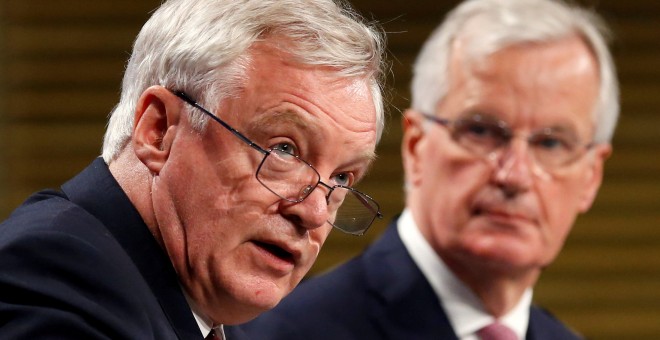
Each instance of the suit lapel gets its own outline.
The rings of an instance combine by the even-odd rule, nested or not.
[[[371,318],[375,325],[392,339],[457,339],[436,295],[406,250],[398,235],[395,221],[388,228],[381,239],[368,250],[363,258],[363,265],[367,274],[367,285],[372,298],[368,307]]]
[[[133,261],[157,298],[172,327],[180,339],[190,339],[201,338],[201,334],[187,302],[178,283],[178,278],[171,264],[170,260],[151,234],[137,211],[109,171],[103,160],[99,158],[80,174],[62,186],[62,190],[72,201],[91,213],[103,223],[122,246]]]
[[[535,306],[532,306],[530,310],[530,317],[528,329],[526,336],[526,340],[552,340],[556,339],[569,340],[575,340],[582,339],[582,337],[569,329],[551,314],[543,309]]]
[[[544,324],[543,320],[540,316],[538,311],[533,307],[530,310],[530,317],[526,336],[526,340],[552,340],[552,334],[548,334],[549,330]]]

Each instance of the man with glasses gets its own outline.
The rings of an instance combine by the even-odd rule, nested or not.
[[[244,327],[251,334],[268,334],[267,339],[573,339],[579,337],[553,317],[532,305],[532,290],[541,273],[558,255],[577,215],[588,211],[601,184],[604,163],[611,151],[610,143],[618,116],[618,89],[613,62],[600,29],[601,23],[593,13],[557,1],[541,0],[467,0],[452,11],[423,47],[414,67],[412,108],[405,112],[402,149],[407,193],[406,209],[381,238],[360,256],[328,274],[303,283],[277,307]]]
[[[374,157],[375,147],[384,125],[381,91],[383,40],[378,29],[365,23],[348,5],[330,0],[172,0],[164,2],[140,31],[126,69],[120,101],[111,115],[103,146],[103,156],[57,191],[51,189],[32,196],[0,226],[0,339],[50,338],[69,339],[181,339],[224,338],[222,325],[242,323],[275,306],[308,273],[332,227],[353,235],[362,235],[381,214],[377,202],[353,188],[365,175]]]

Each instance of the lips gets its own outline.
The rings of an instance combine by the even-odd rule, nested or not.
[[[278,245],[274,243],[270,243],[261,241],[253,241],[255,245],[261,248],[267,252],[280,259],[287,262],[294,263],[295,261],[295,257],[293,253]]]
[[[503,208],[490,205],[477,205],[472,211],[473,216],[489,216],[493,218],[506,220],[528,222],[534,221],[530,214],[514,209]]]

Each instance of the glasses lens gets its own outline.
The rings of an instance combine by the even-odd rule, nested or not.
[[[368,229],[374,220],[379,214],[379,207],[377,203],[366,195],[350,188],[336,186],[329,198],[328,207],[334,214],[329,221],[333,226],[344,232],[355,235],[363,235]]]
[[[299,202],[305,199],[314,189],[318,183],[320,178],[319,174],[309,165],[294,155],[281,150],[273,149],[263,160],[257,172],[257,178],[265,187],[278,196],[292,202]]]
[[[281,198],[291,202],[301,202],[317,187],[321,177],[314,168],[296,156],[281,150],[273,149],[263,160],[257,171],[257,180],[269,190]],[[327,200],[328,210],[331,214],[328,221],[331,225],[344,232],[355,235],[361,235],[365,233],[373,221],[380,213],[378,204],[372,199],[366,195],[348,187],[335,186]]]
[[[529,144],[532,151],[537,162],[546,169],[549,170],[566,165],[579,158],[582,149],[578,148],[579,143],[573,134],[555,130],[549,128],[533,134],[529,139]]]
[[[509,139],[509,132],[496,121],[487,120],[479,116],[456,120],[454,124],[453,129],[453,137],[460,145],[473,152],[481,156],[487,155],[506,143]]]
[[[450,129],[452,138],[463,148],[480,157],[498,156],[496,152],[507,146],[514,136],[512,131],[508,128],[506,123],[493,117],[475,114],[455,121],[440,120],[432,116],[426,115],[424,116]],[[560,128],[545,128],[531,134],[527,140],[529,144],[529,149],[535,162],[545,171],[552,172],[575,161],[581,157],[593,144],[583,146],[573,130]]]

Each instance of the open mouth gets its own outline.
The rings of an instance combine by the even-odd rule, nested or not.
[[[274,256],[284,261],[291,262],[295,262],[292,254],[280,247],[276,245],[268,243],[257,241],[253,241],[256,245],[265,250]]]

